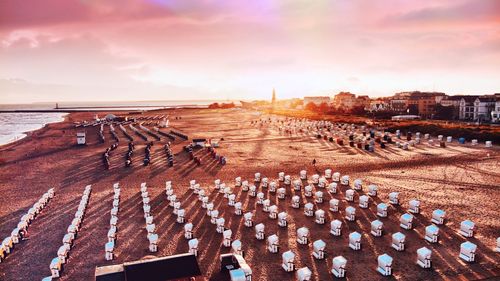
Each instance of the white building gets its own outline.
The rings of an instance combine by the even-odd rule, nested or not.
[[[460,100],[459,113],[459,120],[482,121],[490,121],[492,117],[492,111],[496,110],[496,100],[499,98],[495,96],[468,96],[464,97]]]

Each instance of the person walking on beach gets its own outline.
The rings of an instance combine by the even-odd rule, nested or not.
[[[316,164],[316,159],[313,159],[312,164],[314,167]]]

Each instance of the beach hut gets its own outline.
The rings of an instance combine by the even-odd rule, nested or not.
[[[234,206],[235,202],[236,196],[235,194],[232,194],[228,195],[228,205],[230,206]],[[207,200],[208,202],[208,197]]]
[[[497,243],[496,242],[497,245],[495,250],[496,252],[500,252],[500,237],[498,237],[496,241]]]
[[[349,247],[354,250],[360,250],[361,248],[361,234],[357,232],[353,232],[349,234]]]
[[[366,195],[361,195],[359,198],[359,204],[360,208],[365,208],[365,209],[369,207],[369,197]]]
[[[478,144],[478,140],[476,139],[472,139],[471,142],[472,147],[473,146],[477,146]]]
[[[389,194],[389,203],[395,205],[399,205],[399,193],[397,192],[392,192],[390,193]]]
[[[315,203],[323,203],[323,192],[321,191],[316,191],[315,194]]]
[[[216,224],[217,219],[219,215],[219,211],[217,210],[212,210],[210,214],[211,219],[211,223],[214,224]]]
[[[256,203],[259,205],[262,205],[263,203],[264,197],[264,193],[262,192],[258,192],[257,195],[257,199]]]
[[[275,233],[267,238],[267,248],[270,253],[276,253],[278,252],[279,244],[279,239],[277,235]]]
[[[349,221],[354,221],[355,219],[356,209],[354,207],[350,206],[348,206],[347,208],[346,206],[345,213],[345,218]]]
[[[302,186],[302,182],[299,180],[294,180],[293,183],[293,187],[295,191],[300,191]]]
[[[452,141],[452,136],[448,136],[446,140],[446,142],[451,143]]]
[[[257,193],[257,191],[255,190],[257,190],[256,186],[252,184],[252,185],[249,186],[249,194],[251,197],[255,197]]]
[[[406,213],[402,215],[401,214],[400,221],[400,226],[405,229],[408,230],[412,229],[413,215]]]
[[[223,233],[225,228],[225,219],[222,217],[216,219],[216,231],[219,233]]]
[[[354,182],[353,188],[355,189],[353,190],[362,190],[362,180],[360,179],[356,179]]]
[[[178,215],[176,214],[178,214],[178,210],[180,209],[181,205],[181,203],[177,201],[177,202],[174,203],[173,215],[174,214]],[[149,205],[148,206],[149,208]]]
[[[295,254],[291,251],[290,250],[285,252],[282,255],[282,268],[287,272],[291,272],[294,270],[294,266]]]
[[[446,212],[440,209],[435,209],[432,214],[432,218],[431,221],[436,224],[440,225],[444,224],[444,220],[445,218]]]
[[[263,211],[265,212],[269,212],[270,204],[271,203],[270,199],[266,199],[265,201],[264,199],[262,206],[263,204]]]
[[[313,186],[311,185],[307,185],[306,187],[305,185],[304,191],[304,195],[307,197],[311,197],[312,195]]]
[[[325,177],[321,177],[319,178],[318,187],[321,188],[326,188],[326,187],[328,183],[327,179]]]
[[[297,229],[297,242],[300,244],[304,245],[308,243],[309,229],[305,227],[300,227],[302,228]]]
[[[278,225],[281,227],[286,227],[287,225],[287,213],[285,212],[280,212],[278,215]]]
[[[242,190],[244,191],[248,191],[249,189],[249,182],[245,180],[245,181],[242,182]]]
[[[313,211],[314,205],[311,203],[309,202],[304,205],[304,214],[307,216],[312,217],[313,215]]]
[[[284,188],[278,188],[277,193],[278,200],[279,199],[285,199],[286,193],[286,189]]]
[[[269,183],[269,179],[267,177],[263,177],[265,178],[262,178],[261,183],[262,188],[267,188]]]
[[[108,240],[108,242],[114,242],[116,237],[116,231],[117,231],[116,227],[110,227],[110,229],[109,229],[107,234]]]
[[[195,238],[188,241],[188,243],[189,253],[194,254],[196,257],[198,253],[198,246],[199,242],[197,238]]]
[[[221,181],[220,179],[216,179],[215,181],[214,179],[214,187],[216,190],[220,189]]]
[[[202,203],[202,208],[205,209],[207,208],[207,205],[209,201],[209,198],[206,196],[204,196],[201,201]],[[231,196],[228,197],[231,198]],[[233,195],[235,194],[230,194]],[[233,199],[234,201],[234,198]]]
[[[60,271],[62,267],[62,265],[61,261],[59,257],[55,257],[57,258],[53,258],[51,262],[49,267],[51,271],[51,277],[54,278],[59,278],[60,276]]]
[[[57,254],[62,264],[64,264],[66,263],[66,259],[69,252],[70,248],[68,244],[63,244],[63,245],[59,247]],[[113,242],[108,242],[105,247],[105,251],[106,251],[105,257],[107,260],[111,260],[112,258],[112,248],[111,251],[111,258],[109,259],[106,258],[109,256],[107,252],[108,249],[106,247],[109,243],[113,243],[114,244]]]
[[[191,223],[186,223],[184,226],[184,237],[187,239],[192,239],[193,235],[193,224]]]
[[[329,202],[329,210],[333,212],[338,212],[339,200],[334,198],[332,198]]]
[[[232,254],[243,255],[242,246],[242,244],[240,240],[235,240],[231,243],[232,253],[234,253]]]
[[[265,236],[264,232],[265,228],[265,225],[262,223],[260,223],[255,226],[255,235],[256,239],[260,240],[264,240]]]
[[[325,211],[321,209],[319,209],[315,211],[315,222],[318,224],[324,224],[325,220]]]
[[[242,204],[241,202],[237,202],[234,204],[235,214],[238,215],[242,215]]]
[[[412,213],[417,214],[420,212],[420,201],[416,199],[414,199],[409,202],[409,209],[408,211]]]
[[[319,178],[321,177],[317,174],[313,174],[311,180],[312,178],[312,183],[314,184],[318,184],[319,182]]]
[[[328,192],[332,194],[335,194],[337,191],[337,183],[333,182],[329,184],[328,187]]]
[[[386,254],[382,254],[384,255],[379,255],[377,259],[378,262],[377,271],[383,275],[384,276],[390,276],[392,273],[392,264],[393,258]]]
[[[109,260],[113,260],[113,254],[114,246],[114,242],[107,242],[105,245],[105,259],[109,261]],[[67,248],[67,250],[65,254],[66,256],[69,249],[70,248]],[[62,247],[64,247],[63,245]]]
[[[313,242],[313,256],[317,259],[323,259],[325,254],[326,243],[322,240],[321,239]]]
[[[305,170],[301,170],[299,174],[301,180],[307,180],[307,171]]]
[[[196,183],[196,180],[191,180],[189,181],[190,187],[190,189],[194,190],[194,187]],[[141,184],[141,191],[143,191],[143,187]],[[145,184],[144,187],[146,187]]]
[[[438,242],[439,234],[439,229],[436,225],[432,224],[425,228],[425,240],[426,240],[431,243],[436,243]]]
[[[350,185],[349,184],[350,179],[348,175],[345,175],[341,177],[340,184],[346,186]]]
[[[230,247],[231,245],[231,241],[232,231],[229,229],[222,231],[223,237],[223,245],[226,247]]]
[[[235,180],[235,187],[241,187],[242,182],[242,178],[240,177],[236,177]]]
[[[274,219],[278,218],[277,217],[278,211],[278,207],[279,206],[273,205],[269,207],[269,218]]]
[[[300,208],[300,197],[298,195],[294,195],[293,197],[292,195],[291,204],[292,208],[296,208],[296,209]]]
[[[332,221],[331,222],[331,226],[330,233],[335,236],[340,236],[341,234],[342,222],[339,220],[334,220]]]
[[[332,181],[337,182],[341,181],[340,180],[340,173],[338,172],[334,172],[332,177]]]
[[[475,226],[475,225],[472,221],[468,220],[466,220],[461,222],[460,227],[459,233],[463,236],[466,237],[473,237]]]
[[[405,235],[400,232],[399,232],[392,234],[392,241],[391,245],[395,250],[399,251],[403,251],[405,247]]]
[[[383,227],[383,223],[379,220],[375,220],[371,222],[371,234],[376,237],[378,237],[382,236]]]
[[[256,182],[260,182],[261,180],[261,174],[259,173],[255,173],[254,181]]]
[[[212,212],[214,207],[214,203],[213,202],[209,202],[208,204],[207,202],[207,209],[206,207],[207,211],[207,216],[211,216],[211,212]]]
[[[278,179],[281,183],[282,182],[284,181],[285,173],[283,172],[279,172],[278,175]]]
[[[149,251],[152,252],[157,252],[158,236],[158,235],[153,233],[148,235],[149,245]]]
[[[311,280],[312,273],[310,269],[308,267],[304,267],[297,270],[296,275],[297,281],[307,281]]]
[[[252,212],[248,212],[244,214],[244,223],[246,227],[252,227],[253,223],[253,214]]]
[[[490,148],[492,147],[492,141],[486,141],[485,143],[485,147]]]
[[[330,169],[326,169],[324,173],[324,177],[327,179],[331,179],[332,177],[332,170]]]
[[[345,200],[349,202],[353,202],[354,200],[354,195],[355,191],[351,189],[349,189],[345,191]]]
[[[290,185],[291,183],[291,176],[289,175],[285,175],[284,180],[284,185]]]
[[[431,267],[431,261],[432,251],[426,247],[422,247],[417,250],[417,264],[421,267],[425,269]]]
[[[273,181],[272,180],[269,184],[269,192],[273,193],[276,192],[277,187],[277,183]]]
[[[332,268],[331,272],[335,277],[340,278],[345,278],[347,260],[342,256],[337,256],[332,259]]]
[[[80,145],[85,145],[86,143],[86,132],[77,132],[77,144]]]
[[[459,257],[467,262],[473,262],[475,259],[475,255],[477,248],[477,247],[474,243],[467,241],[463,243],[462,243],[460,247],[460,253]]]

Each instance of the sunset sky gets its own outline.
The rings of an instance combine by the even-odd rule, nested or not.
[[[405,90],[443,91],[449,94],[491,94],[500,91],[500,0],[391,1],[355,0],[303,1],[139,0],[79,0],[0,0],[0,103],[19,103],[47,101],[222,99],[270,99],[273,86],[279,98],[302,97],[308,95],[332,95],[342,90],[373,96],[387,96]]]

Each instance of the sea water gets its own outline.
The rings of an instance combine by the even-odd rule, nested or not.
[[[60,122],[64,120],[64,116],[68,113],[53,112],[55,113],[0,113],[0,145],[2,145],[16,141],[26,137],[26,132],[33,131],[42,128],[47,124],[51,123]]]

